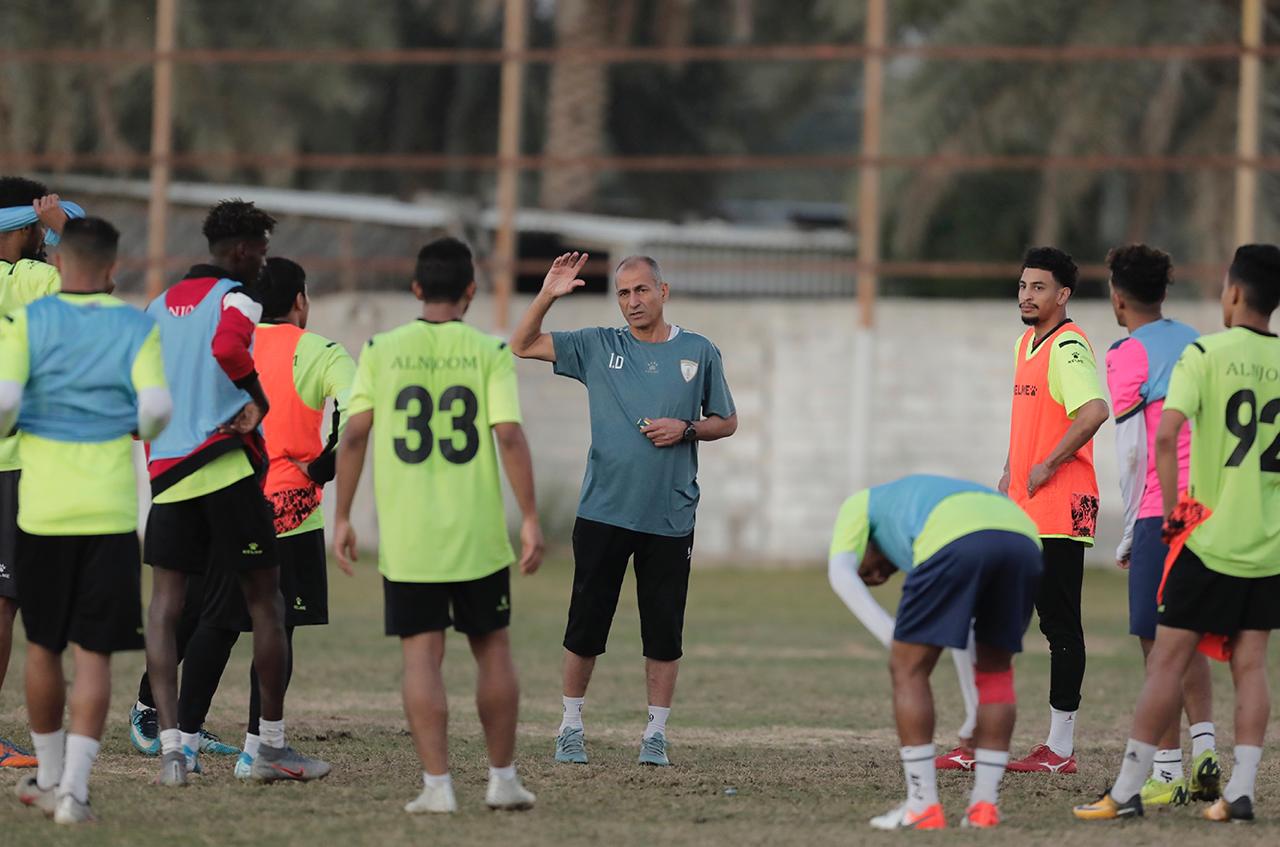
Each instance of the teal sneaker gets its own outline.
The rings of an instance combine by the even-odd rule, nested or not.
[[[200,749],[194,750],[184,745],[182,749],[186,764],[187,774],[202,775],[202,767],[199,758]]]
[[[659,732],[652,736],[642,740],[638,762],[643,765],[664,766],[671,766],[667,753],[667,744],[664,734]]]
[[[202,728],[199,734],[199,752],[210,755],[227,756],[235,756],[240,754],[240,749],[231,745],[222,742],[218,736]]]
[[[236,762],[233,770],[233,774],[236,779],[243,780],[250,780],[254,758],[245,752],[240,752],[239,756]]]
[[[161,751],[156,709],[152,708],[139,710],[136,704],[131,708],[130,717],[130,740],[135,749],[147,756],[159,756]]]
[[[1191,769],[1190,792],[1191,799],[1201,801],[1210,801],[1217,800],[1220,796],[1220,791],[1222,771],[1214,750],[1205,750],[1201,755],[1195,758]]]
[[[587,764],[588,760],[586,752],[584,730],[580,728],[566,728],[556,737],[555,752],[555,760],[560,763],[581,764]]]

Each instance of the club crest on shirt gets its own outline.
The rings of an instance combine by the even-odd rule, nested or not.
[[[690,382],[696,375],[698,371],[698,363],[692,360],[682,359],[680,362],[680,371],[685,382]]]

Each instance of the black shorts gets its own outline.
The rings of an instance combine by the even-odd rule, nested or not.
[[[383,578],[385,629],[386,634],[403,638],[428,632],[443,631],[451,625],[459,632],[469,636],[482,636],[508,627],[510,622],[510,569],[505,567],[489,575],[472,581],[445,583],[424,583],[394,582]]]
[[[638,605],[644,657],[660,661],[673,661],[682,657],[682,638],[694,533],[678,537],[669,537],[635,531],[578,517],[573,531],[574,571],[572,594],[563,646],[579,656],[596,656],[604,654],[628,562],[634,556]]]
[[[1159,625],[1205,633],[1233,636],[1242,630],[1280,630],[1280,575],[1252,578],[1227,575],[1209,569],[1195,553],[1185,546],[1169,571],[1164,588],[1163,601],[1159,607]]]
[[[280,569],[280,588],[284,601],[286,627],[325,625],[328,621],[327,567],[324,529],[316,530],[275,540]],[[188,580],[186,608],[200,609],[200,619],[209,626],[241,632],[252,632],[252,624],[237,573],[219,567],[201,575],[194,575]]]
[[[17,522],[18,506],[18,485],[21,471],[0,471],[0,598],[17,600],[16,567],[16,555],[18,532]]]
[[[188,500],[152,505],[146,529],[143,560],[153,567],[193,574],[202,573],[211,568],[239,572],[277,566],[278,562],[273,513],[254,477],[247,477],[222,489]]]
[[[42,536],[19,532],[17,558],[19,604],[28,641],[60,654],[70,641],[92,652],[107,653],[144,648],[141,594],[141,569],[138,539],[135,532],[106,535],[70,536]]]

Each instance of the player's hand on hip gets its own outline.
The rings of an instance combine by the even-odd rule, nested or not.
[[[646,426],[641,427],[641,432],[645,434],[656,447],[667,447],[681,442],[687,425],[684,420],[669,418],[652,419]]]
[[[1028,475],[1027,486],[1027,492],[1029,497],[1034,496],[1037,491],[1049,482],[1055,471],[1046,463],[1039,463],[1032,467]]]
[[[349,520],[340,520],[336,522],[334,533],[334,550],[338,560],[339,568],[348,576],[354,576],[354,570],[352,564],[358,560],[357,535]]]
[[[998,483],[998,489],[1000,493],[1008,496],[1011,478],[1009,472],[1005,471]]]
[[[264,410],[254,401],[250,401],[228,422],[219,426],[218,431],[224,434],[248,435],[257,429],[265,416]]]
[[[33,203],[33,208],[38,218],[42,224],[60,235],[68,219],[66,212],[62,209],[59,197],[56,193],[37,198]]]
[[[555,299],[568,294],[586,284],[585,280],[578,278],[578,274],[588,259],[588,253],[574,252],[563,254],[554,260],[543,282],[542,292]]]
[[[525,575],[531,575],[539,569],[543,559],[545,544],[543,535],[538,521],[536,517],[523,520],[520,533],[522,548],[519,564],[519,571]]]

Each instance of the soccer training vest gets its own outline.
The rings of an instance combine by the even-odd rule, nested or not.
[[[69,442],[105,442],[127,435],[137,428],[137,400],[132,379],[133,362],[155,323],[151,318],[129,306],[76,305],[54,295],[34,302],[27,307],[30,372],[24,391],[18,426],[22,430],[47,439]]]
[[[323,491],[293,461],[306,465],[320,456],[324,447],[320,434],[324,410],[310,408],[298,394],[294,373],[295,354],[305,330],[288,323],[259,328],[255,333],[254,358],[262,385],[271,405],[262,425],[270,461],[264,490],[275,511],[277,532],[286,532],[297,527],[319,507]]]
[[[1093,462],[1093,443],[1088,441],[1073,457],[1060,466],[1048,483],[1037,491],[1034,497],[1027,497],[1027,481],[1031,468],[1048,457],[1057,446],[1073,422],[1063,405],[1051,396],[1049,385],[1049,369],[1052,352],[1056,345],[1083,343],[1076,339],[1060,339],[1065,332],[1083,335],[1074,323],[1065,323],[1046,338],[1027,356],[1034,339],[1034,328],[1027,330],[1018,343],[1012,409],[1009,460],[1010,480],[1009,497],[1027,512],[1044,536],[1092,538],[1095,534],[1098,505],[1098,490]]]

